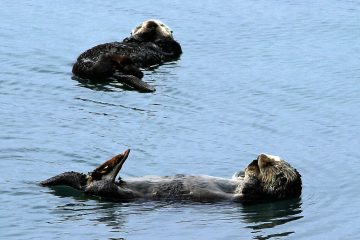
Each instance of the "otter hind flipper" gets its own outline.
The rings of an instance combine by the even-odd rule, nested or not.
[[[132,75],[115,75],[115,73],[113,77],[118,81],[137,90],[141,92],[154,92],[156,91],[155,87],[154,87],[137,77]]]
[[[92,181],[107,180],[114,182],[117,175],[120,171],[128,156],[130,152],[130,148],[121,154],[115,156],[109,160],[108,160],[91,172],[89,174],[91,178]]]

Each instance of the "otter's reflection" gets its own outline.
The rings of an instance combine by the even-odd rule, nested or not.
[[[102,80],[101,82],[94,80],[80,78],[76,76],[72,76],[71,79],[78,82],[77,86],[83,87],[91,90],[98,91],[108,92],[131,91],[139,91],[122,83],[121,83],[115,79],[110,79]],[[159,84],[163,84],[168,81],[166,81],[166,77],[170,76],[173,77],[172,70],[178,67],[178,66],[176,61],[172,61],[162,65],[162,67],[159,71],[159,65],[151,66],[144,71],[144,77],[148,83],[154,85],[155,83]]]
[[[98,197],[93,197],[68,187],[62,186],[58,186],[51,188],[51,193],[60,198],[67,198],[66,204],[58,205],[54,207],[53,212],[60,217],[59,222],[66,222],[70,221],[73,222],[85,220],[92,222],[96,225],[100,223],[110,228],[112,233],[122,233],[129,217],[129,207],[133,208],[130,212],[134,213],[134,207],[136,215],[146,214],[148,212],[167,206],[172,203],[166,202],[154,202],[150,203],[145,201],[138,201],[126,203],[127,202],[116,202],[102,201],[102,199]],[[70,197],[72,201],[68,201]],[[116,238],[108,238],[112,240]],[[121,237],[116,239],[122,239]]]
[[[185,213],[189,209],[202,209],[200,214],[209,211],[213,214],[213,208],[217,209],[215,212],[221,216],[226,215],[225,219],[230,219],[234,223],[239,222],[242,228],[250,229],[249,235],[254,239],[281,239],[293,234],[296,230],[286,226],[286,224],[303,218],[301,206],[302,206],[301,199],[294,199],[263,204],[249,205],[222,203],[215,204],[213,203],[202,203],[178,202],[174,203],[168,202],[156,202],[138,201],[126,203],[106,202],[97,197],[90,197],[80,192],[67,187],[58,186],[51,189],[53,194],[61,198],[68,198],[73,199],[65,204],[56,206],[53,211],[60,217],[60,221],[69,221],[73,222],[85,220],[98,224],[103,224],[111,229],[112,233],[123,233],[128,223],[129,219],[135,213],[138,215],[146,214],[155,210],[170,206],[177,208],[185,209]],[[189,221],[193,220],[191,216]]]
[[[267,239],[285,237],[294,233],[294,231],[276,232],[277,226],[281,225],[303,218],[302,213],[301,207],[302,203],[300,198],[270,203],[254,205],[247,206],[243,206],[242,211],[242,217],[243,221],[247,224],[247,228],[252,229],[253,237],[255,239]],[[264,234],[262,233],[269,229],[271,229]]]
[[[61,221],[77,221],[85,219],[95,222],[99,223],[103,223],[107,226],[111,227],[113,230],[117,230],[122,229],[126,221],[126,215],[122,211],[121,207],[126,205],[126,203],[122,203],[102,202],[101,199],[94,197],[90,197],[79,191],[66,187],[59,187],[61,186],[52,188],[53,194],[61,198],[71,198],[75,200],[63,205],[59,205],[55,207],[54,211],[61,216]]]
[[[137,91],[133,88],[129,87],[126,85],[122,84],[117,81],[109,79],[105,81],[99,82],[87,79],[84,79],[73,76],[72,79],[78,82],[78,86],[90,89],[95,91],[112,92],[125,91],[123,90],[130,91]]]

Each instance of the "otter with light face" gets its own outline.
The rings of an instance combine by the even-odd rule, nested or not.
[[[175,60],[179,58],[182,52],[180,44],[174,40],[171,29],[159,20],[147,20],[133,30],[130,37],[126,38],[121,42],[114,42],[102,44],[94,47],[81,54],[74,65],[72,71],[75,76],[85,79],[89,79],[96,82],[118,81],[139,91],[148,92],[156,91],[154,87],[141,80],[143,75],[140,69],[156,65],[169,61]]]
[[[98,196],[111,200],[123,202],[139,199],[156,200],[179,200],[203,202],[226,201],[239,202],[247,204],[253,203],[266,202],[299,197],[301,193],[302,187],[301,177],[297,170],[292,167],[288,163],[276,156],[265,154],[261,154],[246,167],[244,172],[236,174],[230,179],[203,175],[197,176],[189,175],[161,176],[149,176],[134,178],[116,180],[116,177],[120,171],[131,150],[127,150],[122,154],[118,155],[107,161],[88,174],[84,174],[76,172],[66,172],[41,182],[41,186],[47,186],[66,185],[84,192],[87,194]]]

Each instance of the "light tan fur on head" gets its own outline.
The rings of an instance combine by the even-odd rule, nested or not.
[[[262,153],[245,168],[244,180],[235,191],[241,201],[245,202],[262,201],[269,199],[282,199],[296,197],[300,196],[302,187],[301,176],[291,165],[277,156]]]
[[[245,176],[250,177],[259,177],[257,176],[261,173],[260,172],[257,161],[255,160],[249,164],[245,169]]]
[[[288,163],[284,161],[278,156],[271,155],[262,153],[257,158],[259,168],[260,172],[260,177],[263,183],[268,183],[269,185],[273,185],[278,179],[279,174],[281,173],[284,178],[282,179],[286,179],[286,182],[293,181],[298,178],[299,178],[298,174],[295,169],[292,168]]]
[[[152,19],[145,21],[141,24],[132,30],[131,35],[135,38],[139,35],[143,34],[143,33],[148,31],[150,27],[156,27],[156,37],[161,38],[169,38],[173,39],[172,32],[172,30],[166,25],[162,22],[158,20]]]
[[[258,163],[258,165],[260,169],[260,171],[265,169],[268,166],[270,166],[276,163],[276,162],[280,162],[281,160],[279,156],[272,155],[263,153],[262,153],[257,157]]]

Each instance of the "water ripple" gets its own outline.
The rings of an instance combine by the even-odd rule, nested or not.
[[[328,3],[324,1],[311,2],[271,1],[229,1],[220,4],[213,2],[180,2],[145,4],[137,1],[79,3],[72,1],[59,2],[49,1],[36,2],[23,1],[20,8],[11,1],[4,0],[0,9],[0,57],[0,111],[1,115],[0,152],[2,217],[0,231],[3,238],[54,238],[145,239],[155,235],[157,239],[195,238],[200,239],[254,239],[319,238],[358,239],[360,234],[357,228],[359,193],[356,184],[360,178],[356,170],[360,168],[357,138],[360,134],[359,94],[359,3],[354,1]],[[70,171],[88,172],[110,157],[130,147],[132,152],[122,174],[126,176],[169,175],[179,173],[208,174],[230,178],[234,171],[242,170],[260,151],[282,156],[300,171],[303,181],[302,199],[259,205],[166,203],[160,202],[110,203],[67,189],[50,189],[37,186],[38,182],[61,172]],[[158,88],[155,93],[141,94],[116,83],[98,84],[72,79],[71,68],[77,56],[87,49],[98,44],[122,39],[127,36],[133,27],[148,18],[159,18],[172,27],[175,37],[182,45],[184,53],[179,60],[146,70],[144,80]]]

